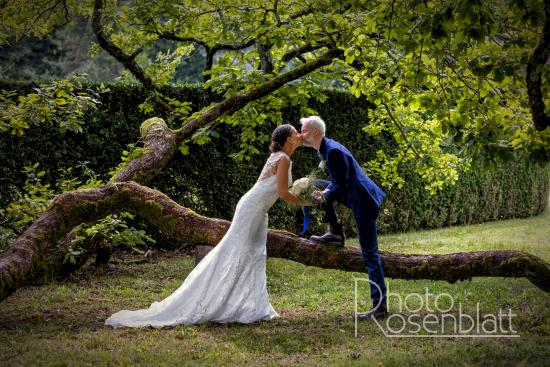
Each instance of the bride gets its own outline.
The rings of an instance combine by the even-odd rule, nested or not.
[[[267,160],[256,183],[238,202],[229,230],[218,244],[191,272],[178,289],[162,301],[152,303],[148,309],[119,311],[106,320],[105,324],[115,328],[148,326],[159,327],[181,324],[193,324],[211,321],[222,323],[234,322],[249,323],[261,320],[270,320],[278,315],[270,303],[266,285],[266,249],[268,218],[267,212],[278,198],[295,205],[310,204],[289,193],[288,188],[292,183],[290,155],[302,144],[301,136],[293,126],[286,124],[278,127],[273,131],[270,149],[272,153]]]

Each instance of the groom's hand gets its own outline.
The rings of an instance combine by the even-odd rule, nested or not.
[[[317,190],[312,193],[313,202],[317,204],[321,203],[323,199],[323,192],[318,190]]]

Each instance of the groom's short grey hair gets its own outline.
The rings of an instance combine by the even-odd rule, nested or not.
[[[318,116],[308,116],[310,117],[305,117],[300,119],[300,124],[303,126],[307,124],[312,126],[317,129],[321,132],[321,136],[325,137],[326,126],[324,121]]]

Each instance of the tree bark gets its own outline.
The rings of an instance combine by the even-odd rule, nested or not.
[[[183,241],[190,245],[216,245],[229,228],[230,221],[204,217],[178,204],[160,192],[133,182],[120,182],[97,188],[64,193],[58,196],[44,214],[27,229],[0,257],[0,302],[21,286],[31,282],[35,283],[45,275],[57,275],[72,271],[81,264],[82,260],[75,266],[65,266],[61,259],[64,255],[63,246],[57,245],[77,224],[95,221],[109,214],[127,211],[140,216],[159,228],[165,234],[176,240]],[[380,252],[385,273],[389,278],[445,280],[453,282],[478,276],[527,277],[532,283],[546,292],[550,292],[550,265],[536,256],[514,251],[486,251],[482,252],[437,255],[409,255]],[[288,232],[269,230],[267,245],[268,256],[288,259],[313,266],[366,273],[360,250],[352,247],[339,248],[328,246],[320,246]]]

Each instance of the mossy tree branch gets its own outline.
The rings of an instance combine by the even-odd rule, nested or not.
[[[122,182],[91,189],[63,193],[57,197],[45,213],[26,230],[0,257],[0,300],[4,299],[21,286],[42,278],[45,274],[57,275],[72,271],[77,267],[62,267],[63,245],[57,245],[77,224],[93,222],[107,215],[124,211],[133,213],[145,219],[173,239],[183,241],[189,245],[206,245],[215,246],[225,234],[230,224],[228,221],[201,216],[191,210],[181,206],[160,192],[133,182]],[[550,265],[536,256],[514,251],[485,251],[481,252],[438,255],[409,255],[381,252],[385,274],[391,278],[444,280],[453,282],[479,276],[527,277],[534,285],[550,293]],[[268,234],[267,248],[269,256],[293,260],[307,265],[359,272],[366,272],[360,250],[352,247],[339,248],[328,246],[320,246],[290,233],[271,230]]]

